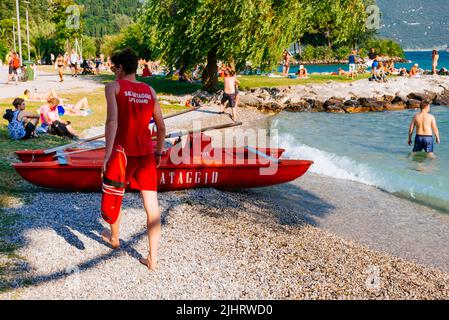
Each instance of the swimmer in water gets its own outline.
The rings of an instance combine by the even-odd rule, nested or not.
[[[434,140],[433,133],[436,139],[436,143],[439,144],[440,140],[439,131],[437,126],[435,117],[429,113],[430,111],[430,103],[426,102],[422,102],[420,106],[421,112],[415,115],[410,125],[408,143],[411,147],[412,141],[412,136],[416,127],[416,133],[415,142],[413,150],[413,154],[423,151],[427,153],[430,158],[435,158],[434,153]]]

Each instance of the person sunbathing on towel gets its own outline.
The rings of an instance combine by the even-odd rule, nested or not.
[[[87,116],[89,111],[89,107],[88,100],[85,96],[74,105],[70,104],[61,105],[65,109],[65,114],[69,115],[80,116]]]
[[[51,88],[42,94],[35,92],[34,93],[27,89],[25,90],[23,95],[19,97],[27,101],[47,101],[52,98],[56,98],[62,100],[68,100],[60,98],[54,89]]]

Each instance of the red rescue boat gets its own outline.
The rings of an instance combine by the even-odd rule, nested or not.
[[[279,159],[284,151],[283,149],[256,149],[248,147],[240,148],[212,148],[209,142],[202,145],[199,153],[193,152],[192,143],[192,135],[184,147],[177,143],[167,151],[158,170],[158,191],[164,191],[210,187],[218,189],[234,189],[262,187],[285,183],[297,179],[307,172],[313,162],[301,160],[287,160]],[[71,151],[78,150],[66,150],[66,155],[63,154],[56,157],[50,154],[51,160],[45,156],[39,157],[41,151],[24,151],[16,153],[25,162],[12,164],[16,171],[27,181],[35,185],[47,188],[69,191],[88,191],[101,192],[102,188],[101,172],[103,164],[104,150],[97,150],[67,155]]]

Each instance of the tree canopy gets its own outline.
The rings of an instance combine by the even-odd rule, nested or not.
[[[331,50],[335,46],[356,46],[358,42],[369,38],[368,33],[373,32],[366,29],[367,12],[366,5],[372,4],[374,0],[232,0],[225,1],[214,0],[148,0],[144,6],[140,22],[144,29],[153,34],[153,46],[149,46],[147,50],[159,52],[166,63],[182,70],[203,62],[208,61],[207,71],[210,76],[203,77],[206,87],[210,89],[216,85],[215,73],[217,60],[227,61],[240,69],[248,63],[268,68],[278,63],[283,50],[302,39],[304,43],[313,42],[317,45],[323,45],[323,41]]]

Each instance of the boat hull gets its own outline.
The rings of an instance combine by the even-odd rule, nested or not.
[[[236,189],[262,187],[285,183],[296,179],[305,174],[314,162],[299,160],[283,160],[277,164],[270,163],[265,165],[257,164],[211,164],[207,165],[201,164],[182,164],[178,165],[170,164],[162,164],[157,170],[158,191],[166,191],[197,188]],[[102,166],[102,160],[71,160],[68,165],[60,165],[57,161],[45,162],[15,163],[13,167],[25,180],[37,186],[59,190],[89,192],[101,192],[102,182],[101,174]]]

